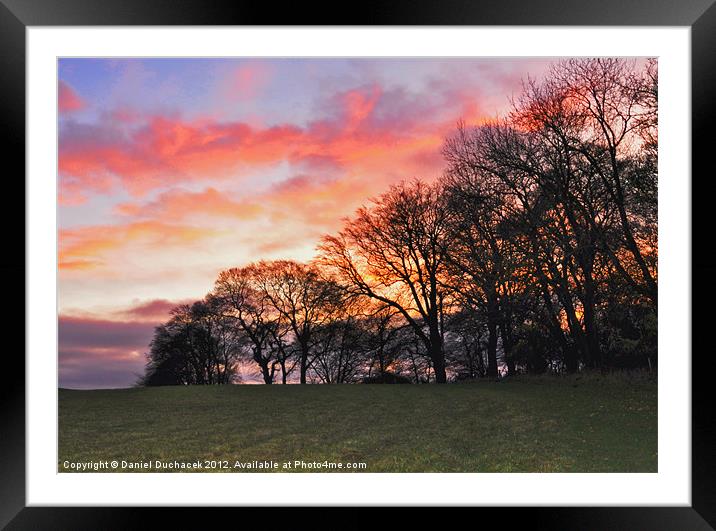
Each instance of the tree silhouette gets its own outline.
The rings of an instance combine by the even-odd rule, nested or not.
[[[255,362],[266,385],[274,382],[279,367],[284,384],[297,365],[300,382],[334,383],[462,380],[524,373],[569,372],[657,366],[657,198],[658,98],[656,61],[637,62],[623,59],[575,59],[555,63],[544,81],[526,80],[508,115],[471,127],[461,122],[444,142],[445,173],[431,184],[418,180],[397,183],[345,221],[341,230],[322,239],[314,262],[306,264],[288,260],[262,261],[221,272],[211,294],[194,304],[178,306],[154,333],[143,383],[149,385],[229,383],[236,380],[238,363]]]
[[[320,246],[319,263],[334,273],[350,295],[369,297],[396,309],[410,325],[429,353],[438,384],[446,382],[441,323],[445,300],[450,292],[440,280],[445,271],[449,213],[443,202],[438,188],[418,181],[392,186],[389,191],[376,200],[372,208],[361,208],[354,219],[348,221],[338,236],[326,236]]]
[[[335,283],[323,278],[315,267],[292,261],[281,260],[272,262],[259,262],[253,266],[253,274],[256,280],[256,284],[262,296],[286,322],[293,336],[293,341],[297,347],[299,361],[300,383],[305,384],[307,380],[307,373],[312,361],[312,347],[316,328],[330,321],[340,304],[340,291]]]

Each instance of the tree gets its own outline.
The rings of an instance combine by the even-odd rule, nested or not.
[[[483,377],[488,375],[485,336],[486,324],[483,319],[484,313],[468,309],[453,313],[449,319],[448,328],[449,332],[446,334],[445,343],[447,361],[453,369],[456,380],[470,380]]]
[[[654,367],[657,363],[657,109],[658,101],[656,61],[637,62],[619,59],[577,59],[555,63],[544,81],[527,80],[509,115],[471,128],[461,124],[444,142],[445,173],[434,185],[417,180],[394,185],[346,221],[339,233],[322,238],[316,260],[308,265],[288,260],[264,261],[221,272],[212,293],[195,304],[175,308],[169,321],[157,328],[144,381],[148,386],[176,383],[225,383],[235,378],[237,361],[249,358],[258,366],[265,383],[273,383],[280,367],[283,384],[295,366],[300,368],[300,380],[330,383],[398,381],[408,375],[417,383],[521,373],[573,372],[588,368]]]
[[[287,260],[279,260],[271,262],[262,261],[251,266],[251,273],[255,279],[257,288],[262,296],[285,321],[291,332],[298,352],[300,375],[300,383],[304,385],[307,381],[307,374],[311,364],[314,335],[316,328],[330,321],[340,303],[340,291],[334,282],[322,278],[316,267]]]
[[[515,371],[509,350],[512,344],[511,297],[515,252],[511,244],[509,231],[505,230],[505,200],[507,196],[500,193],[502,187],[477,165],[473,163],[473,140],[463,124],[459,124],[457,133],[446,140],[443,150],[448,165],[444,179],[444,192],[447,204],[453,213],[451,217],[448,259],[451,284],[464,309],[471,307],[485,314],[488,334],[487,351],[488,364],[486,373],[493,378],[498,375],[497,359],[498,329],[502,339],[502,346],[509,374]]]
[[[150,351],[147,355],[148,360],[145,369],[145,375],[139,380],[138,385],[149,386],[182,385],[194,382],[194,373],[186,355],[181,335],[176,332],[170,324],[164,324],[157,327],[153,338],[150,344]]]
[[[541,293],[542,304],[526,311],[547,328],[563,351],[567,371],[577,370],[579,361],[591,367],[604,367],[603,351],[606,340],[599,328],[614,299],[609,292],[617,286],[616,273],[633,289],[632,299],[621,297],[622,303],[639,304],[645,299],[656,309],[656,63],[649,62],[644,72],[637,72],[633,63],[622,60],[594,59],[557,62],[544,82],[528,81],[508,117],[470,130],[462,127],[446,142],[447,192],[454,207],[457,233],[464,244],[455,246],[449,256],[458,271],[470,277],[458,294],[469,296],[476,287],[485,302],[488,324],[496,314],[506,354],[514,344],[515,311],[526,317],[523,294]],[[508,280],[514,271],[518,277],[505,285],[501,276]],[[516,296],[524,303],[514,304]],[[467,299],[479,302],[479,296]]]
[[[566,130],[558,128],[548,115],[542,118],[543,126],[552,127],[567,150],[583,158],[591,170],[599,179],[618,215],[621,237],[614,243],[605,238],[602,242],[604,249],[615,268],[634,288],[647,297],[653,305],[657,305],[656,258],[656,207],[657,183],[656,178],[657,78],[656,61],[649,61],[644,72],[637,72],[634,62],[621,59],[598,58],[562,61],[553,66],[548,86],[560,90],[565,112],[576,119],[576,127]]]
[[[441,280],[445,272],[449,213],[444,204],[438,187],[418,181],[393,186],[376,200],[372,207],[359,209],[354,219],[348,220],[337,236],[326,236],[319,247],[320,252],[319,263],[334,273],[350,296],[368,297],[387,305],[400,313],[424,345],[431,359],[437,383],[446,383],[446,374],[441,325],[444,308],[449,292]]]
[[[284,384],[286,380],[286,360],[282,341],[281,324],[281,316],[270,303],[267,297],[260,291],[253,266],[243,268],[234,268],[221,272],[215,284],[214,294],[222,303],[222,310],[224,315],[234,320],[241,334],[246,340],[251,359],[258,364],[265,384],[273,384],[277,366],[281,366]]]
[[[507,123],[494,123],[470,131],[467,141],[471,151],[469,162],[476,174],[489,177],[487,189],[501,196],[500,210],[504,219],[504,228],[517,252],[517,258],[525,259],[531,273],[543,287],[545,305],[551,306],[557,320],[560,312],[564,312],[567,326],[579,345],[586,361],[592,366],[601,366],[601,357],[596,322],[598,246],[599,233],[609,221],[608,208],[595,180],[561,149],[553,140],[550,131],[542,128],[524,130]],[[577,370],[575,360],[568,359],[569,370]],[[547,96],[539,105],[549,107]],[[555,297],[562,308],[554,308]]]
[[[191,384],[224,384],[231,383],[237,379],[236,363],[239,350],[239,341],[232,323],[228,322],[219,308],[220,300],[208,295],[204,300],[190,304],[180,305],[172,310],[170,321],[156,328],[154,337],[151,343],[143,384],[148,385]]]
[[[516,306],[515,301],[529,291],[538,296],[531,288],[536,284],[540,286],[545,301],[555,314],[549,273],[556,268],[545,267],[544,259],[551,263],[558,259],[553,245],[544,239],[545,227],[548,223],[544,215],[550,206],[535,176],[535,168],[540,168],[542,158],[535,155],[538,144],[531,137],[521,134],[506,122],[495,122],[478,128],[468,128],[459,123],[456,133],[447,138],[443,151],[448,165],[445,178],[446,190],[451,207],[455,210],[454,223],[455,244],[451,246],[450,261],[464,311],[482,313],[485,317],[488,334],[488,373],[494,377],[497,373],[496,365],[497,332],[499,328],[509,373],[514,371],[511,348],[514,343],[513,331]],[[562,277],[557,276],[558,287],[563,287]],[[559,321],[556,314],[552,320]]]
[[[365,334],[359,318],[353,315],[346,315],[345,317],[336,319],[319,326],[315,331],[315,347],[312,369],[321,382],[328,384],[336,384],[353,383],[359,381],[365,368],[367,349]]]
[[[367,377],[374,378],[374,369],[377,369],[379,380],[387,374],[395,372],[402,360],[404,346],[401,340],[401,332],[406,325],[399,323],[400,315],[395,309],[383,304],[379,304],[363,319],[362,323],[370,358]]]

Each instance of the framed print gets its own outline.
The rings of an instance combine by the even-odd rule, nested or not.
[[[3,521],[11,527],[137,527],[143,517],[125,507],[471,506],[491,516],[500,508],[554,528],[708,529],[713,523],[713,433],[706,394],[710,357],[692,339],[707,329],[708,311],[695,303],[710,296],[713,265],[707,254],[710,194],[700,191],[711,135],[715,10],[709,3],[615,6],[482,6],[458,2],[439,8],[401,5],[316,27],[304,18],[221,6],[109,3],[100,11],[71,0],[60,6],[40,1],[2,6],[5,140],[25,177],[25,238],[19,236],[17,200],[6,208],[9,244],[4,268],[10,278],[25,277],[25,361],[8,356],[3,447]],[[8,320],[23,313],[7,305]]]

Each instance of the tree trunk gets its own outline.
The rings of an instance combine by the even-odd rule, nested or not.
[[[262,373],[265,385],[266,384],[272,384],[273,376],[270,371],[267,363],[262,363],[261,366]]]
[[[488,324],[488,377],[498,377],[497,356],[497,305],[496,301],[491,296],[488,300],[488,310],[487,314]]]
[[[436,383],[443,384],[447,382],[446,375],[444,355],[442,344],[442,337],[437,323],[435,323],[430,326],[430,337],[429,354],[433,364],[433,371],[434,369]]]
[[[280,362],[282,378],[282,384],[286,386],[287,381],[287,377],[285,359]]]
[[[562,335],[562,341],[565,366],[566,372],[570,374],[576,373],[578,369],[578,362],[576,354],[574,350],[574,345],[569,344],[568,342],[564,340],[564,336]]]
[[[610,149],[613,177],[615,184],[614,197],[618,210],[627,246],[641,270],[642,276],[646,285],[646,290],[648,295],[655,307],[658,305],[658,289],[656,281],[651,274],[640,250],[638,245],[635,240],[626,210],[623,190],[617,162],[615,149]]]
[[[548,314],[548,319],[549,327],[554,338],[560,345],[567,373],[575,373],[578,369],[578,360],[573,346],[569,344],[562,329],[549,292],[548,282],[544,274],[540,272],[538,277],[542,290],[542,295]]]
[[[505,359],[505,363],[507,367],[507,375],[512,376],[516,374],[516,370],[514,360],[512,356],[512,338],[511,327],[504,315],[499,324],[501,339],[502,337],[502,345]]]
[[[584,290],[583,307],[584,313],[583,317],[588,355],[588,364],[593,368],[601,368],[602,364],[602,360],[595,314],[595,288],[591,268],[591,263],[586,263],[583,268],[584,280]]]
[[[300,374],[300,384],[306,384],[307,380],[308,358],[309,353],[308,352],[308,346],[302,341],[301,345]]]
[[[602,367],[602,360],[597,328],[595,320],[595,314],[593,301],[591,296],[585,294],[584,317],[584,322],[587,347],[589,355],[589,365],[593,368],[597,369]]]
[[[303,353],[301,354],[300,369],[300,384],[305,384],[307,383],[306,379],[307,367],[307,357],[308,356]]]

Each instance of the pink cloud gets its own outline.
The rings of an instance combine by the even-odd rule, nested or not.
[[[128,320],[131,322],[139,322],[160,323],[168,319],[170,315],[170,311],[178,305],[189,303],[193,301],[187,299],[175,301],[164,299],[156,299],[138,303],[133,306],[115,312],[115,315],[122,319]]]
[[[277,119],[287,102],[274,109],[275,100],[289,76],[263,61],[249,61],[217,78],[193,80],[183,92],[182,80],[190,71],[169,77],[131,60],[125,73],[100,100],[85,102],[69,84],[59,83],[60,112],[69,113],[60,120],[59,153],[60,202],[66,206],[89,202],[82,209],[62,208],[72,226],[60,229],[59,250],[62,304],[60,358],[60,386],[130,386],[142,368],[154,325],[164,321],[179,298],[204,294],[220,269],[266,257],[309,260],[320,236],[340,228],[341,219],[400,180],[418,177],[429,180],[440,175],[444,165],[441,154],[442,141],[460,119],[475,124],[505,107],[511,90],[518,88],[521,69],[497,65],[466,70],[467,63],[446,62],[428,78],[407,66],[405,83],[394,75],[378,76],[369,69],[360,69],[336,84],[335,73],[311,63],[311,75],[321,76],[321,89],[313,95],[300,86],[291,96],[297,107],[284,114],[297,120]],[[67,308],[103,308],[102,313],[68,313]],[[135,297],[142,298],[127,306],[115,303]],[[154,95],[146,93],[148,85],[155,87]],[[351,86],[344,84],[347,79],[359,80]],[[146,83],[155,75],[161,83]]]
[[[357,171],[400,170],[400,161],[419,151],[439,151],[443,135],[460,118],[471,120],[479,116],[479,109],[467,102],[473,97],[466,93],[450,93],[452,113],[444,117],[442,97],[431,103],[410,101],[408,106],[400,99],[402,93],[394,91],[384,92],[377,84],[334,95],[333,101],[334,116],[301,126],[284,124],[268,127],[256,127],[243,122],[221,122],[210,118],[190,120],[167,116],[150,116],[140,128],[113,121],[94,126],[72,122],[63,125],[60,136],[59,166],[63,196],[68,203],[75,196],[89,192],[106,193],[113,188],[111,183],[118,184],[135,196],[140,198],[153,189],[210,178],[230,178],[242,170],[288,161],[295,166],[314,167],[318,164],[331,169],[350,167]],[[440,105],[440,112],[430,106]]]
[[[472,122],[483,119],[473,91],[445,86],[422,99],[396,88],[386,90],[376,84],[369,84],[330,96],[328,114],[303,126],[285,123],[265,128],[238,121],[222,122],[211,118],[183,119],[178,116],[155,115],[138,122],[136,115],[125,109],[120,114],[127,120],[109,120],[94,126],[72,122],[64,123],[60,138],[60,192],[63,203],[80,202],[91,193],[108,194],[119,185],[135,198],[115,206],[114,213],[120,216],[118,224],[80,227],[60,234],[60,267],[64,272],[112,268],[112,258],[136,249],[143,242],[157,250],[213,239],[216,227],[233,232],[244,222],[264,217],[274,223],[262,231],[256,252],[275,252],[306,244],[339,227],[341,219],[391,184],[407,178],[419,177],[429,180],[441,174],[443,162],[440,152],[444,138],[460,117]],[[236,199],[222,190],[221,181],[229,182],[234,190],[248,174],[287,161],[294,175],[255,197]],[[176,188],[185,183],[199,183],[212,178],[212,185],[199,192]],[[142,201],[149,192],[165,189],[150,201]],[[239,75],[249,79],[249,73]]]
[[[377,85],[373,85],[365,89],[351,90],[340,96],[346,115],[345,119],[346,123],[345,126],[346,130],[351,131],[355,130],[365,120],[372,114],[379,100],[382,93],[381,87]]]
[[[227,124],[204,120],[187,122],[168,117],[154,116],[143,127],[126,132],[114,125],[92,126],[74,123],[66,124],[61,133],[59,161],[62,188],[67,183],[81,182],[84,189],[105,192],[107,179],[116,181],[132,194],[141,197],[154,188],[185,182],[200,181],[210,177],[229,177],[242,167],[273,163],[286,157],[292,143],[302,143],[304,133],[299,128],[289,125],[258,129],[241,122]]]
[[[68,113],[80,110],[84,108],[86,104],[78,95],[74,89],[64,81],[60,80],[58,84],[58,107],[60,113]]]
[[[231,72],[224,83],[222,88],[224,97],[227,101],[246,100],[253,98],[269,83],[272,75],[272,71],[270,65],[260,62],[251,62],[240,66]]]

